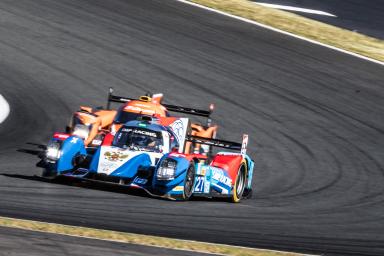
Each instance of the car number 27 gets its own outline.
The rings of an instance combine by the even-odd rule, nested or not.
[[[205,177],[201,176],[198,176],[196,180],[196,183],[194,192],[204,192],[204,189]]]

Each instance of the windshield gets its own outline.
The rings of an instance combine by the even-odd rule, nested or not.
[[[151,130],[140,128],[122,128],[117,134],[114,139],[113,146],[124,148],[128,148],[132,150],[139,150],[155,152],[162,152],[163,141],[161,132],[156,132]]]
[[[138,117],[142,116],[141,114],[137,113],[127,112],[122,110],[120,111],[119,111],[115,118],[114,122],[118,124],[122,124],[125,123],[129,121],[137,120],[138,118]]]

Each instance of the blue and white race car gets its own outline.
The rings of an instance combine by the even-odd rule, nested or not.
[[[114,183],[124,186],[139,188],[147,191],[150,195],[180,200],[187,200],[192,196],[216,197],[217,196],[230,198],[234,202],[239,202],[242,198],[251,196],[254,162],[245,154],[248,138],[245,134],[242,143],[211,139],[188,135],[189,119],[183,118],[168,117],[157,119],[150,118],[143,120],[131,121],[122,126],[116,133],[109,133],[97,149],[91,151],[84,146],[84,138],[62,133],[55,133],[49,143],[43,160],[45,169],[42,175],[49,176],[62,176],[85,180],[95,180]],[[231,152],[223,152],[210,156],[198,154],[184,154],[187,142],[204,144],[210,147],[219,147],[238,151],[237,153]]]

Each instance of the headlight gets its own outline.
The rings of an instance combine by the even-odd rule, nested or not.
[[[88,138],[89,133],[89,129],[86,125],[78,124],[74,127],[74,129],[72,135],[79,137],[84,140]]]
[[[175,175],[176,166],[177,162],[175,160],[171,159],[165,159],[161,164],[157,172],[157,179],[160,180],[170,180],[174,179]]]
[[[61,154],[60,145],[58,142],[52,141],[47,145],[46,156],[47,160],[51,162],[55,162],[56,161],[60,158]]]

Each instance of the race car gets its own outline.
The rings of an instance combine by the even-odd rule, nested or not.
[[[48,144],[44,158],[44,176],[59,176],[84,180],[95,180],[114,183],[123,186],[142,189],[153,196],[179,200],[188,200],[193,196],[230,198],[232,202],[239,202],[242,198],[251,196],[254,163],[246,153],[248,136],[244,135],[242,143],[206,138],[188,134],[189,119],[169,117],[161,118],[141,117],[140,120],[130,121],[122,125],[116,133],[108,133],[96,151],[88,152],[83,139],[75,135],[56,133]],[[186,142],[190,142],[229,149],[238,152],[221,152],[214,155],[190,154],[185,154],[184,149]]]
[[[102,141],[104,136],[110,131],[115,132],[125,123],[132,120],[136,120],[139,116],[148,115],[155,117],[166,117],[170,116],[170,112],[175,112],[203,117],[207,117],[207,124],[203,125],[195,123],[191,124],[192,134],[198,136],[212,138],[216,137],[217,126],[211,124],[210,116],[213,110],[213,104],[211,104],[209,110],[203,110],[184,107],[166,104],[161,103],[163,96],[162,94],[157,94],[142,96],[137,99],[113,95],[113,89],[110,87],[108,95],[107,109],[99,109],[94,110],[89,107],[81,106],[79,110],[74,113],[66,130],[69,133],[85,138],[84,142],[86,146],[91,147],[99,146]],[[189,143],[186,148],[186,154],[190,151],[199,152],[207,155],[209,147]],[[116,110],[110,110],[111,102],[120,103],[125,103]]]

